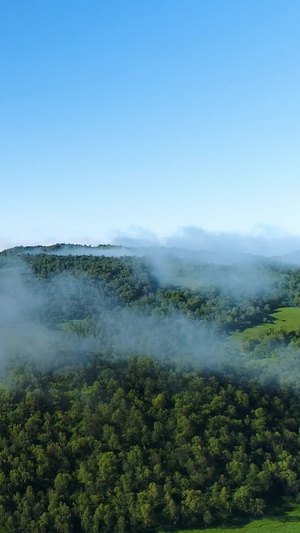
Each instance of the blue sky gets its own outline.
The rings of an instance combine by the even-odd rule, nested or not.
[[[250,233],[258,227],[275,227],[300,236],[300,2],[291,0],[126,0],[2,0],[0,6],[0,51],[1,55],[0,112],[0,164],[1,180],[0,247],[22,243],[79,242],[91,243],[108,242],[120,234],[173,235],[185,227],[201,228],[209,232]]]

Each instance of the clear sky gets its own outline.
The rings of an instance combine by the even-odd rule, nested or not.
[[[1,176],[0,247],[18,243],[83,242],[89,243],[108,242],[119,232],[126,234],[138,227],[160,235],[169,235],[186,226],[194,226],[208,231],[249,232],[258,224],[278,227],[300,236],[300,0],[0,0],[0,168]]]

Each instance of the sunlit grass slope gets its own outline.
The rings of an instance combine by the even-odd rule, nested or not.
[[[244,331],[235,333],[233,337],[244,339],[253,339],[259,337],[263,334],[268,331],[272,331],[277,332],[282,329],[288,333],[300,331],[300,308],[292,307],[282,307],[270,315],[271,321],[266,323],[255,326],[254,327],[245,329]]]

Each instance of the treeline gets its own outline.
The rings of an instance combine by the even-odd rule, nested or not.
[[[300,463],[299,448],[300,400],[291,390],[262,390],[253,382],[209,376],[190,371],[180,372],[143,357],[112,363],[97,356],[87,365],[57,372],[42,371],[30,364],[14,368],[10,388],[1,390],[0,401],[1,432],[0,465],[0,523],[12,532],[29,533],[60,533],[139,532],[157,528],[205,526],[228,519],[236,514],[260,515],[269,501],[280,496],[296,497],[299,490]]]
[[[201,277],[210,266],[199,266],[193,269],[193,275],[198,277],[198,286],[193,289],[161,281],[153,274],[148,258],[128,257],[98,257],[86,255],[78,256],[57,256],[40,253],[32,254],[20,255],[34,275],[30,280],[30,275],[25,276],[27,284],[39,294],[45,293],[51,305],[47,308],[48,321],[56,322],[81,318],[89,318],[96,312],[99,301],[103,296],[110,305],[137,309],[143,313],[168,314],[172,312],[180,311],[189,317],[214,322],[227,331],[241,330],[259,323],[271,321],[270,314],[280,306],[298,306],[300,302],[300,272],[296,269],[268,264],[259,266],[256,276],[265,276],[270,282],[252,294],[246,285],[236,290],[223,284],[201,284]],[[85,283],[84,289],[78,282],[77,295],[66,291],[67,284],[63,287],[69,304],[62,313],[61,299],[57,298],[57,284],[52,282],[59,276],[69,274],[78,281],[83,279]],[[233,277],[235,266],[230,267],[214,266],[212,268],[226,279],[225,275]],[[0,257],[2,261],[7,260],[7,254]]]

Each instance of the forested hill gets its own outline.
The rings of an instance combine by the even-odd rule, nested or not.
[[[115,256],[65,253],[65,244],[46,248],[18,248],[0,253],[0,353],[1,359],[0,424],[0,522],[8,531],[24,533],[112,532],[121,533],[184,527],[205,527],[239,515],[256,516],[264,513],[270,501],[285,496],[297,500],[300,486],[300,458],[299,447],[300,405],[298,386],[300,373],[297,326],[286,334],[284,328],[255,339],[255,346],[242,347],[234,340],[236,333],[260,324],[273,326],[275,309],[300,305],[300,271],[295,267],[265,262],[229,265],[213,265],[174,255],[121,255]]]
[[[197,255],[188,255],[186,260],[182,250],[168,254],[150,251],[141,257],[133,255],[133,250],[105,245],[94,248],[88,246],[57,244],[49,247],[17,247],[0,253],[2,264],[13,258],[22,258],[22,262],[27,264],[35,275],[35,280],[48,280],[61,273],[68,273],[77,278],[88,276],[90,281],[101,286],[111,298],[117,298],[121,305],[136,307],[145,311],[168,312],[173,309],[195,317],[225,325],[230,329],[243,329],[268,319],[271,312],[282,305],[298,305],[300,301],[300,274],[297,268],[261,261],[228,265],[217,265],[200,261]]]

